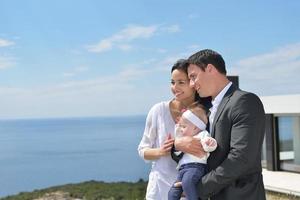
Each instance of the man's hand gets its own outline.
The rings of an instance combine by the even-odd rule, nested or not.
[[[204,151],[200,141],[199,140],[199,139],[194,138],[190,136],[184,136],[186,137],[182,137],[175,140],[175,146],[176,150],[178,150],[187,153],[191,154],[197,157],[202,157],[206,155],[206,152]]]

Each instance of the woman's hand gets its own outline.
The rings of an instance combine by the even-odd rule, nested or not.
[[[174,143],[174,138],[172,138],[171,134],[168,134],[168,135],[164,142],[162,146],[158,148],[150,148],[145,150],[144,153],[144,158],[147,160],[156,160],[163,156],[167,156],[171,154],[170,153],[172,147]]]
[[[172,147],[174,143],[174,138],[172,138],[171,134],[168,134],[168,135],[162,146],[160,148],[160,155],[163,156],[170,155],[170,152]]]

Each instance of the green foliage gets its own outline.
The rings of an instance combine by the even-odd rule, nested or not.
[[[297,196],[290,194],[286,194],[270,191],[268,191],[266,192],[267,200],[300,200],[300,197],[298,196]]]
[[[53,193],[59,191],[64,192],[68,194],[68,199],[74,198],[78,198],[86,200],[145,200],[146,187],[148,183],[141,179],[135,183],[127,182],[108,183],[95,181],[91,181],[75,184],[70,184],[59,186],[49,188],[40,190],[36,190],[32,192],[22,192],[16,195],[5,197],[0,199],[1,200],[31,200],[42,197],[48,193]],[[296,196],[278,193],[267,191],[267,200],[300,200],[300,197],[296,197]]]
[[[44,196],[47,193],[52,193],[57,191],[68,192],[70,197],[83,199],[88,200],[143,200],[145,196],[146,190],[147,182],[143,181],[144,180],[140,180],[136,183],[126,182],[108,183],[95,181],[90,181],[77,184],[70,184],[59,186],[49,188],[40,190],[36,190],[32,192],[22,192],[17,195],[9,196],[0,199],[1,200],[30,200]]]

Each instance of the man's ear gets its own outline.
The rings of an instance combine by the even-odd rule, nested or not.
[[[207,72],[211,72],[209,73],[213,72],[216,72],[216,69],[214,65],[212,64],[208,64],[206,68]]]
[[[213,70],[214,66],[212,64],[208,64],[205,69],[208,71],[206,72],[211,72]]]

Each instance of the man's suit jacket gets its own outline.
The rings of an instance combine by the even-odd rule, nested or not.
[[[265,192],[261,173],[262,169],[261,164],[261,152],[265,129],[265,112],[261,101],[256,95],[237,89],[233,84],[226,93],[219,106],[212,125],[212,136],[217,140],[218,148],[210,154],[208,161],[209,172],[204,176],[199,184],[199,191],[201,199],[207,199],[209,196],[211,200],[265,200]]]

